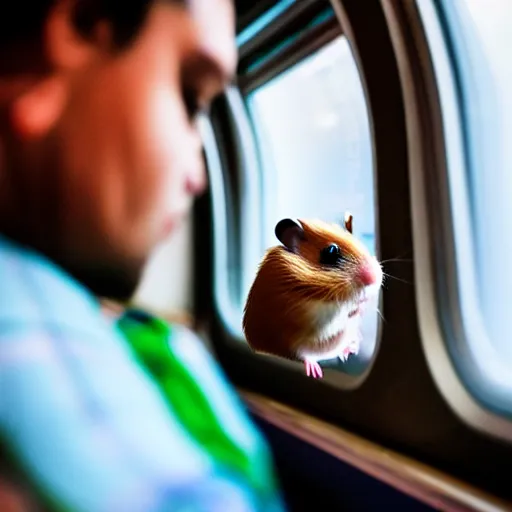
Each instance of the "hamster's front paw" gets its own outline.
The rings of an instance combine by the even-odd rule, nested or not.
[[[346,362],[351,354],[357,355],[359,351],[361,339],[362,339],[360,335],[358,337],[354,339],[343,348],[341,353],[340,356],[339,356],[342,362]]]

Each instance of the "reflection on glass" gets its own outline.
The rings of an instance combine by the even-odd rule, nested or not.
[[[474,358],[495,381],[509,381],[510,371],[503,367],[497,372],[497,366],[492,364],[493,360],[512,363],[512,344],[510,340],[510,317],[512,309],[512,207],[512,62],[509,49],[511,40],[512,3],[508,0],[444,0],[440,4],[448,21],[449,37],[455,51],[454,63],[459,79],[465,135],[468,179],[472,213],[471,219],[475,243],[474,250],[479,309],[488,339],[476,337],[469,347]]]
[[[347,40],[342,35],[332,42],[255,91],[246,99],[254,124],[262,157],[263,171],[265,249],[278,243],[274,235],[274,227],[279,220],[286,217],[305,218],[317,218],[343,225],[346,210],[354,214],[354,234],[366,243],[371,252],[375,255],[375,223],[372,149],[368,114],[360,77]],[[344,366],[351,372],[357,372],[364,368],[375,347],[377,323],[377,314],[367,314],[364,323],[364,340],[359,357],[350,359]]]
[[[460,11],[460,21],[464,33],[465,49],[472,52],[462,57],[468,63],[461,65],[467,94],[465,106],[469,121],[470,149],[472,153],[471,178],[475,226],[478,273],[482,312],[491,341],[502,355],[512,359],[512,344],[509,340],[510,325],[508,320],[512,311],[512,223],[512,168],[512,89],[512,62],[509,51],[511,39],[510,26],[512,22],[512,2],[505,0],[472,0],[461,3],[457,1],[452,7]]]

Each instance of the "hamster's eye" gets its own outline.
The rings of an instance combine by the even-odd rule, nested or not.
[[[321,264],[333,266],[338,264],[343,259],[340,248],[336,244],[332,244],[321,250],[320,256],[320,262]]]

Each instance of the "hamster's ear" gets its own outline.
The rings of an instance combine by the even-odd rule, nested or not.
[[[345,228],[348,232],[352,234],[353,232],[353,215],[346,211],[344,221]]]
[[[301,224],[295,220],[287,218],[278,222],[275,228],[275,235],[283,245],[293,252],[297,252],[298,248],[299,242],[304,239],[304,230]]]

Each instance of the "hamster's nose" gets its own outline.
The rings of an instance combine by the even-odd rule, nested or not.
[[[376,283],[378,279],[378,272],[374,265],[370,262],[364,262],[359,268],[357,274],[357,278],[363,286],[369,286]]]

